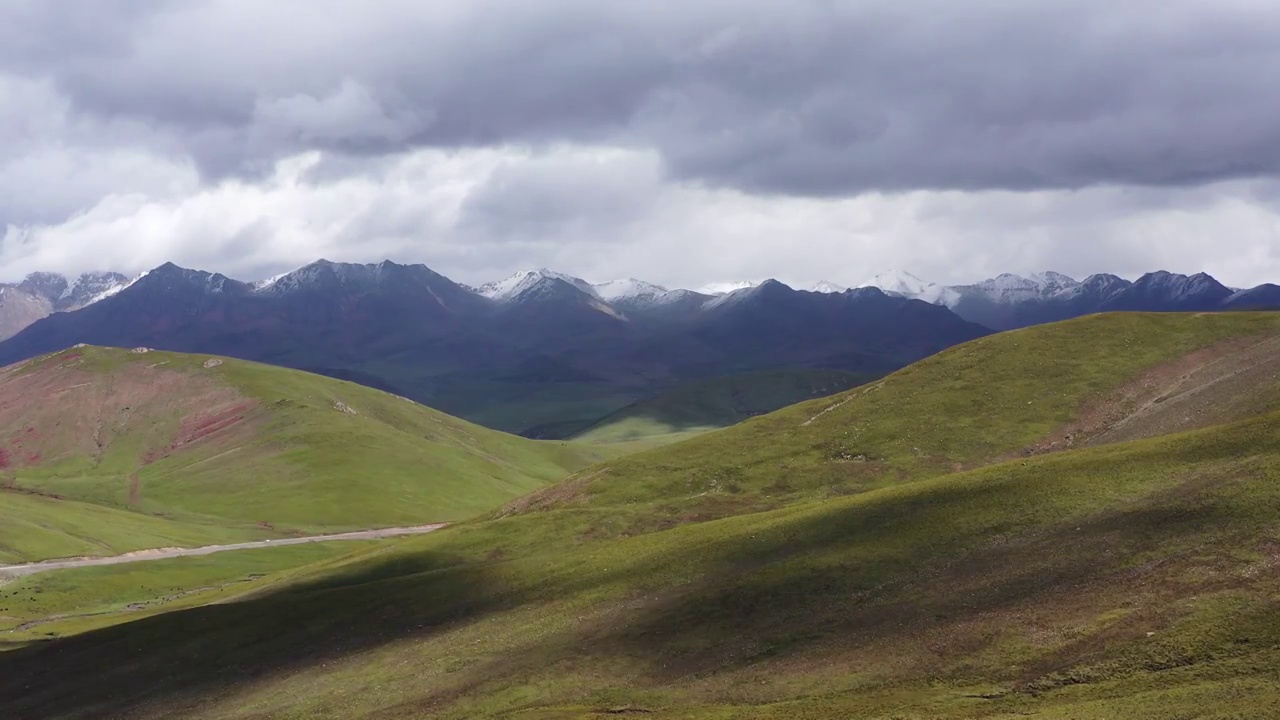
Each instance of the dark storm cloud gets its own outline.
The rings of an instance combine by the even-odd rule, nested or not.
[[[1107,183],[1176,186],[1280,172],[1280,102],[1270,90],[1280,73],[1280,8],[1266,2],[975,1],[606,3],[566,0],[534,2],[377,2],[212,0],[198,3],[127,2],[78,4],[74,16],[52,2],[11,2],[0,5],[0,72],[50,78],[86,122],[138,121],[152,127],[155,146],[187,153],[210,176],[264,174],[276,159],[309,148],[372,156],[423,146],[449,147],[576,142],[653,148],[673,175],[756,192],[826,196],[874,190],[1074,188]]]

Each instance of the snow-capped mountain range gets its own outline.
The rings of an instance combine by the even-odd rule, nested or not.
[[[969,285],[945,285],[929,282],[904,270],[883,271],[858,284],[846,285],[825,281],[795,286],[795,290],[832,295],[873,287],[889,295],[944,306],[963,318],[998,331],[1108,310],[1207,310],[1249,307],[1280,307],[1280,288],[1270,285],[1240,290],[1228,288],[1204,273],[1188,276],[1165,272],[1149,273],[1135,281],[1100,273],[1080,280],[1052,271],[1021,275],[1007,273]],[[673,289],[633,277],[594,284],[575,276],[543,268],[523,271],[475,288],[453,284],[422,266],[334,263],[322,260],[264,280],[244,283],[216,273],[186,272],[199,274],[211,292],[274,295],[303,291],[376,289],[395,282],[396,276],[432,295],[441,287],[454,288],[447,304],[489,302],[501,308],[556,299],[581,302],[594,310],[625,319],[669,318],[713,310],[753,296],[765,283],[746,281],[711,284],[697,290]],[[16,284],[0,284],[0,340],[53,313],[80,309],[117,294],[155,271],[131,279],[114,272],[87,273],[73,279],[54,273],[34,273]],[[419,268],[426,274],[410,278]]]
[[[1190,276],[1161,271],[1146,274],[1134,281],[1108,274],[1097,274],[1078,280],[1057,272],[1047,271],[1023,276],[1005,273],[984,281],[967,285],[943,286],[924,282],[908,273],[897,272],[885,273],[865,284],[878,287],[890,294],[946,306],[961,317],[997,330],[1002,330],[1064,319],[1097,312],[1126,310],[1141,311],[1202,311],[1280,307],[1268,285],[1245,290],[1229,288],[1203,272]]]
[[[1162,271],[1149,273],[1133,281],[1109,274],[1096,274],[1080,280],[1052,271],[1019,275],[1007,273],[976,283],[964,285],[943,285],[926,281],[907,271],[889,270],[877,274],[865,281],[848,286],[825,281],[797,287],[810,292],[842,293],[857,289],[876,288],[889,295],[945,306],[963,318],[997,330],[1002,330],[1065,319],[1091,313],[1115,310],[1151,311],[1251,309],[1280,308],[1280,287],[1269,284],[1247,289],[1229,288],[1203,272],[1190,276]],[[741,283],[738,288],[756,287],[755,283]]]
[[[42,273],[0,288],[0,330],[14,335],[0,342],[0,367],[79,343],[211,353],[291,366],[382,388],[470,419],[510,418],[493,426],[551,437],[559,431],[516,424],[528,406],[563,391],[566,407],[597,408],[620,397],[637,398],[672,384],[721,374],[796,368],[883,374],[950,346],[991,332],[1109,310],[1186,311],[1280,308],[1280,285],[1234,290],[1203,274],[1150,273],[1132,281],[1103,273],[1080,280],[1049,272],[1023,276],[1007,274],[969,285],[941,286],[904,272],[881,273],[853,288],[825,281],[795,288],[774,279],[693,290],[666,287],[634,278],[595,283],[548,269],[529,270],[472,289],[420,265],[335,263],[321,260],[268,279],[248,282],[167,263],[131,280],[120,274],[96,273],[73,279]],[[494,402],[510,404],[511,416],[494,410]]]
[[[648,397],[667,387],[716,375],[792,368],[883,374],[945,348],[990,333],[944,308],[869,290],[828,293],[796,291],[775,280],[717,295],[667,288],[637,279],[592,283],[550,270],[532,270],[477,288],[464,287],[423,265],[316,263],[253,283],[168,263],[149,271],[118,292],[71,312],[57,312],[37,320],[0,344],[0,367],[81,343],[216,354],[284,365],[370,385],[497,428],[547,437],[596,418],[600,408]],[[559,410],[552,416],[529,416],[529,409],[550,403]]]

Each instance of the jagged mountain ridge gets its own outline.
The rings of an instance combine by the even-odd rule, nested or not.
[[[533,271],[476,290],[456,283],[422,265],[334,263],[322,260],[265,281],[248,282],[168,263],[146,273],[115,294],[79,310],[43,318],[0,345],[0,366],[79,343],[213,353],[278,364],[352,380],[400,394],[500,429],[519,430],[549,422],[593,419],[678,383],[737,372],[794,368],[815,368],[882,374],[956,343],[986,334],[989,330],[961,319],[948,309],[871,290],[827,294],[799,291],[774,280],[719,297],[632,280],[595,285],[552,271]],[[553,405],[565,418],[537,415]]]
[[[633,277],[595,284],[567,274],[545,269],[523,271],[476,288],[459,285],[421,265],[336,263],[320,260],[286,273],[258,282],[244,282],[216,273],[182,269],[170,262],[131,281],[120,273],[87,273],[74,280],[55,273],[33,273],[17,284],[0,284],[0,340],[51,313],[79,309],[110,296],[158,271],[168,284],[180,275],[188,293],[215,292],[251,296],[284,297],[299,294],[374,294],[418,301],[466,314],[530,303],[578,304],[621,321],[688,318],[713,309],[775,281],[724,283],[701,290],[671,289]],[[1095,274],[1080,281],[1052,271],[1022,276],[1006,273],[975,284],[946,286],[930,283],[906,271],[887,271],[851,287],[825,281],[795,287],[801,291],[835,295],[874,286],[887,294],[946,306],[965,319],[999,330],[1008,329],[1110,310],[1191,311],[1280,308],[1280,287],[1271,284],[1240,290],[1229,288],[1207,274],[1183,275],[1158,270],[1131,281],[1109,274]]]
[[[461,285],[423,265],[338,263],[321,260],[267,280],[250,282],[167,263],[131,281],[105,275],[97,286],[84,281],[80,296],[51,276],[34,276],[27,286],[44,294],[3,286],[0,307],[25,309],[30,326],[0,345],[0,365],[80,343],[215,353],[309,370],[396,392],[463,417],[506,430],[589,420],[682,382],[734,373],[791,368],[883,373],[993,329],[1008,329],[1108,310],[1191,311],[1280,308],[1280,286],[1233,290],[1204,274],[1151,273],[1133,281],[1099,273],[1080,282],[1061,274],[1003,275],[968,286],[939,286],[906,273],[884,273],[874,281],[850,290],[827,282],[796,289],[776,280],[737,284],[718,294],[669,288],[632,278],[597,284],[551,270],[528,271],[476,288]],[[48,315],[56,297],[91,297],[80,309]],[[538,414],[557,406],[554,419]]]
[[[971,285],[941,286],[926,283],[908,274],[887,273],[877,277],[887,293],[947,306],[963,318],[997,330],[1004,330],[1067,319],[1093,313],[1115,311],[1214,311],[1280,308],[1280,287],[1268,285],[1242,290],[1232,290],[1206,273],[1186,275],[1162,271],[1148,273],[1133,281],[1109,274],[1094,274],[1081,281],[1052,271],[1024,276],[1005,274]],[[904,275],[919,282],[901,282],[896,279]],[[881,286],[874,280],[864,285]]]
[[[10,337],[34,322],[55,312],[69,311],[83,307],[118,292],[129,284],[129,279],[122,274],[111,272],[95,272],[85,273],[73,279],[58,273],[37,272],[27,275],[21,282],[8,284],[0,283],[0,340]]]

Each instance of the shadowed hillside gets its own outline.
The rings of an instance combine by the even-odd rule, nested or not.
[[[984,338],[837,397],[806,403],[721,431],[594,468],[511,504],[497,515],[316,568],[236,602],[171,613],[0,654],[0,706],[16,717],[367,718],[585,718],[632,714],[658,718],[968,718],[1263,717],[1279,701],[1280,627],[1275,623],[1280,536],[1280,378],[1271,370],[1280,316],[1106,315]]]
[[[1258,313],[1209,315],[1135,314],[1102,315],[995,335],[958,346],[870,384],[833,396],[802,403],[690,441],[618,459],[515,503],[511,512],[559,507],[622,508],[635,524],[612,519],[609,532],[626,532],[846,495],[1009,459],[1119,438],[1131,439],[1231,421],[1280,408],[1279,314]],[[1176,412],[1191,401],[1201,406],[1197,412]]]
[[[599,443],[611,443],[642,440],[657,443],[668,442],[694,433],[721,428],[812,398],[831,395],[871,380],[874,376],[827,370],[781,370],[725,376],[682,385],[645,400],[624,407],[572,436],[575,440]]]

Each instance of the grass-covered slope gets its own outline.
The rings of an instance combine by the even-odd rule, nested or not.
[[[1280,703],[1280,579],[1280,381],[1274,353],[1280,316],[1119,316],[1093,318],[982,339],[837,398],[809,403],[647,454],[606,464],[509,506],[504,512],[306,572],[236,602],[174,612],[0,654],[0,713],[22,718],[587,718],[628,714],[657,718],[963,718],[1267,717]],[[830,447],[857,437],[857,452]]]
[[[616,411],[574,436],[575,440],[599,443],[612,443],[645,440],[657,443],[731,425],[812,398],[832,395],[869,381],[873,376],[830,370],[794,369],[738,374],[685,384]]]
[[[54,497],[0,490],[0,565],[81,555],[116,554],[151,548],[227,544],[272,536],[264,529],[206,522],[180,521],[107,506]]]
[[[0,512],[37,529],[0,533],[0,555],[23,557],[111,552],[166,537],[176,545],[255,533],[325,531],[464,519],[539,487],[588,462],[588,454],[566,443],[540,443],[482,428],[397,397],[351,383],[260,364],[202,356],[80,347],[0,370]]]
[[[588,718],[629,710],[658,718],[960,718],[1263,717],[1280,697],[1280,629],[1276,567],[1280,527],[1280,417],[1270,417],[1164,438],[1047,455],[824,502],[681,527],[622,540],[566,547],[524,543],[497,523],[456,528],[407,542],[394,551],[246,601],[170,614],[0,655],[0,706],[16,717],[363,718],[471,717]]]
[[[286,580],[297,572],[316,573],[329,561],[379,545],[377,541],[335,541],[231,551],[210,555],[62,570],[16,577],[0,585],[0,651],[60,636],[79,633],[174,610],[230,600]]]
[[[627,532],[775,507],[793,502],[838,497],[1021,456],[1070,448],[1108,439],[1132,438],[1225,422],[1280,408],[1280,314],[1106,314],[994,335],[952,348],[877,381],[838,395],[806,402],[674,445],[617,459],[517,503],[509,511],[571,507],[611,511],[603,524]],[[1187,411],[1161,414],[1161,406]],[[634,527],[622,521],[634,517]]]

